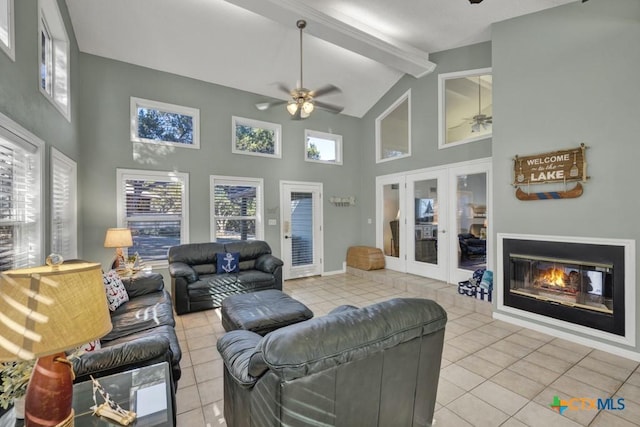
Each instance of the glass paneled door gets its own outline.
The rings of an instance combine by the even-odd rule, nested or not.
[[[447,281],[447,251],[448,245],[447,234],[447,171],[435,171],[423,173],[407,175],[407,195],[407,216],[406,223],[411,225],[406,228],[406,240],[408,244],[407,265],[408,272]]]
[[[322,261],[321,257],[322,251],[321,195],[322,185],[313,183],[303,183],[281,182],[282,242],[282,252],[284,264],[283,273],[284,279],[290,279],[322,274]]]
[[[450,181],[456,196],[451,198],[454,205],[451,219],[455,221],[455,230],[451,230],[456,237],[456,244],[451,252],[451,283],[464,280],[468,280],[476,269],[487,268],[490,251],[487,245],[490,241],[488,232],[490,225],[489,220],[490,194],[488,186],[490,170],[483,164],[468,167],[451,169],[450,174]]]
[[[402,272],[406,271],[405,253],[406,249],[404,239],[405,233],[405,210],[403,207],[405,204],[405,177],[385,177],[376,179],[377,200],[382,201],[377,204],[377,213],[376,217],[379,218],[376,235],[377,237],[376,246],[382,249],[385,256],[385,260],[387,268]]]

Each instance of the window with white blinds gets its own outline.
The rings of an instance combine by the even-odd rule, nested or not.
[[[263,180],[255,178],[242,178],[218,176],[210,176],[211,236],[212,241],[223,242],[246,240],[259,240],[263,238],[263,207],[262,196]]]
[[[42,147],[43,143],[30,137],[26,131],[19,130],[15,132],[18,125],[0,115],[0,271],[11,269],[33,266],[42,264],[42,230],[41,215],[42,211],[41,192]],[[27,139],[18,135],[24,133]],[[14,129],[7,128],[7,124]]]
[[[188,173],[118,169],[118,226],[131,229],[134,247],[128,248],[128,253],[133,254],[137,252],[145,263],[162,264],[166,261],[169,248],[176,245],[188,243]]]
[[[64,259],[77,259],[77,163],[53,147],[51,153],[51,252],[62,255]]]

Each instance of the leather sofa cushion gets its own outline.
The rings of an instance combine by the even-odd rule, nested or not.
[[[191,301],[206,300],[210,300],[213,293],[227,293],[231,294],[241,292],[270,287],[274,287],[275,279],[273,275],[255,270],[249,270],[234,274],[218,274],[200,276],[200,280],[187,285],[187,292]]]
[[[102,343],[110,341],[163,325],[166,325],[171,327],[175,326],[175,320],[173,316],[172,302],[170,296],[166,290],[162,290],[133,298],[128,302],[123,304],[111,314],[111,320],[113,327],[111,332],[100,339]]]
[[[224,245],[220,243],[212,242],[206,243],[196,243],[184,245],[174,246],[169,249],[168,259],[169,263],[180,262],[193,266],[204,264],[211,264],[215,272],[215,254],[218,252],[225,252]]]
[[[444,329],[447,319],[445,310],[432,300],[406,298],[390,300],[359,309],[346,311],[312,319],[276,330],[265,336],[256,347],[256,353],[262,353],[265,362],[273,372],[286,381],[292,380],[357,360],[363,359],[375,352],[385,350],[418,337],[436,332]]]

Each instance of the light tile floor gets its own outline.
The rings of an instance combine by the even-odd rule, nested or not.
[[[605,427],[640,426],[640,369],[637,362],[493,319],[490,304],[457,294],[455,286],[424,278],[385,270],[369,272],[350,269],[347,274],[285,281],[284,291],[309,306],[317,317],[342,304],[363,306],[396,297],[421,297],[435,299],[447,310],[448,316],[435,416],[436,426],[453,427],[477,426],[530,427],[582,426]],[[223,365],[215,346],[217,338],[223,334],[219,310],[210,310],[177,317],[177,331],[183,351],[182,374],[177,393],[177,427],[216,427],[225,425],[223,414]],[[566,410],[562,416],[549,408],[555,396],[564,399],[576,397],[624,399],[625,408],[621,410]]]

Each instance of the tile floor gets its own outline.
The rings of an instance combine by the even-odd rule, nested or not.
[[[640,426],[640,369],[637,362],[530,330],[492,319],[490,304],[457,294],[456,287],[425,278],[384,270],[371,272],[349,269],[347,274],[302,279],[285,282],[284,291],[309,306],[317,316],[325,314],[337,305],[348,304],[363,306],[395,297],[421,297],[435,299],[447,310],[449,320],[447,325],[435,414],[435,426],[454,427],[478,426],[529,427],[581,426],[612,427]],[[216,427],[225,425],[223,414],[223,365],[215,346],[217,338],[224,333],[217,309],[177,317],[177,330],[183,351],[182,372],[177,394],[177,427]],[[624,399],[625,408],[621,410],[566,410],[562,416],[548,408],[555,396],[565,399],[577,397]]]

